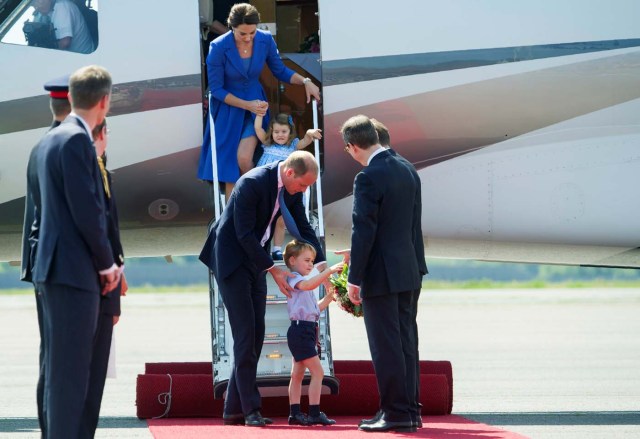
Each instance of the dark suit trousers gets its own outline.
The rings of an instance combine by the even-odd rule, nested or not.
[[[411,414],[415,405],[417,353],[412,320],[414,314],[412,304],[415,294],[411,291],[363,298],[363,308],[365,325],[366,329],[380,396],[380,409],[385,412],[385,419],[389,421],[411,421]]]
[[[98,318],[97,328],[95,338],[93,356],[91,363],[90,377],[85,409],[81,425],[81,438],[93,438],[98,424],[101,404],[106,378],[107,370],[113,331],[113,317],[112,315],[101,312]]]
[[[82,290],[70,287],[45,283],[38,287],[43,293],[46,329],[45,334],[46,343],[45,372],[45,388],[44,393],[46,412],[47,437],[51,439],[65,438],[74,439],[80,437],[80,426],[87,395],[94,338],[97,323],[100,297],[99,293]]]
[[[265,325],[266,296],[267,290],[265,272],[257,273],[254,268],[242,265],[225,279],[218,279],[218,285],[228,316],[233,338],[234,361],[230,375],[224,407],[224,414],[231,415],[243,413],[245,415],[254,410],[261,408],[261,400],[256,382],[257,364],[260,357],[264,339]]]
[[[46,350],[45,343],[45,328],[43,302],[42,295],[35,288],[35,295],[39,332],[40,336],[39,357],[39,375],[37,385],[36,394],[37,400],[38,420],[42,435],[42,437],[46,437],[46,410],[44,404],[45,371],[45,354]]]

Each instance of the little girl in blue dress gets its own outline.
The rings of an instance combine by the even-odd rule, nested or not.
[[[296,130],[291,116],[284,113],[281,113],[271,119],[267,131],[262,128],[263,116],[256,115],[254,126],[256,134],[262,145],[263,153],[256,166],[260,166],[277,161],[285,160],[290,154],[296,150],[303,149],[312,143],[314,139],[322,139],[321,129],[310,129],[306,131],[305,135],[302,139],[296,138]],[[274,243],[271,256],[273,260],[283,260],[282,245],[284,241],[284,223],[281,216],[277,221],[274,233]]]

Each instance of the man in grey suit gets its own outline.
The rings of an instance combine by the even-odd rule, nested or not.
[[[415,398],[417,374],[416,366],[417,354],[414,328],[415,316],[413,310],[415,291],[421,287],[422,276],[427,273],[421,229],[421,186],[419,177],[411,164],[380,145],[374,124],[368,117],[359,114],[344,122],[341,131],[347,152],[365,168],[356,175],[354,186],[353,220],[348,285],[349,296],[352,302],[363,305],[364,319],[380,396],[380,413],[373,419],[363,421],[358,428],[365,431],[387,431],[416,432],[418,409]]]
[[[85,405],[101,294],[114,289],[120,281],[120,272],[114,262],[112,250],[108,239],[101,177],[91,136],[92,129],[103,121],[109,109],[112,80],[108,72],[102,67],[88,65],[71,74],[69,85],[72,112],[59,127],[49,132],[39,143],[36,158],[36,182],[28,181],[28,185],[37,184],[40,194],[39,199],[34,199],[34,226],[39,229],[38,245],[32,277],[42,295],[45,319],[45,386],[44,393],[47,433],[50,438],[71,438],[84,437],[80,432],[80,425]]]
[[[27,185],[25,201],[25,212],[23,228],[23,234],[21,268],[21,281],[32,283],[32,272],[38,237],[38,228],[33,228],[34,218],[34,198],[41,198],[37,184]],[[44,315],[41,294],[34,285],[39,332],[40,336],[39,359],[39,375],[36,394],[39,426],[43,437],[46,437],[45,411],[43,402],[44,396],[45,373],[44,364],[45,351],[44,340]],[[72,112],[68,98],[68,89],[69,75],[51,80],[44,84],[44,89],[50,93],[50,107],[53,117],[53,121],[50,129],[57,127]],[[27,169],[28,181],[33,182],[37,181],[35,157],[38,149],[37,144],[31,151]]]

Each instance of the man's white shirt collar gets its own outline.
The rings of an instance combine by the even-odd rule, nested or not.
[[[69,114],[75,117],[82,123],[90,138],[93,143],[93,141],[92,130],[91,129],[87,122],[80,116],[77,114],[73,112],[72,112]]]
[[[369,157],[367,162],[367,166],[368,166],[373,158],[380,153],[386,150],[386,149],[380,146],[379,146],[377,150],[372,153]]]

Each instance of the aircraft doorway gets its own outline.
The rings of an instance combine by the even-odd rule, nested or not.
[[[321,72],[318,4],[317,0],[254,0],[249,2],[260,11],[260,29],[268,30],[273,34],[279,51],[285,65],[304,77],[309,77],[321,88],[322,83]],[[282,113],[286,113],[292,116],[299,137],[302,137],[307,130],[314,127],[312,105],[306,103],[305,89],[278,81],[265,65],[259,80],[264,87],[272,116]],[[226,15],[216,9],[216,0],[200,0],[200,6],[202,49],[202,76],[204,95],[208,90],[208,84],[206,60],[209,48],[209,43],[221,30],[215,21]],[[322,129],[322,103],[319,104],[318,128]],[[218,1],[225,12],[226,8],[236,2]],[[207,117],[207,101],[205,96],[204,101],[203,117]],[[257,147],[254,162],[259,159],[261,149]],[[306,148],[309,152],[313,152],[313,144]],[[320,141],[320,151],[324,150]]]
[[[318,1],[250,1],[260,12],[259,29],[271,31],[284,64],[304,78],[309,78],[317,85],[321,85],[319,45]],[[271,276],[267,276],[267,286],[264,346],[257,366],[258,386],[263,396],[286,395],[291,373],[292,357],[287,344],[287,331],[290,325],[286,298],[279,290]],[[291,115],[298,138],[302,139],[308,129],[323,128],[316,103],[307,103],[306,87],[278,81],[266,65],[259,76],[269,104],[270,117],[274,118],[280,113]],[[220,294],[216,280],[210,272],[210,291],[213,369],[214,373],[214,394],[216,398],[224,398],[233,363],[233,339],[227,311]],[[325,373],[322,390],[323,394],[337,394],[339,381],[333,376],[333,365],[328,312],[324,310],[319,317],[317,338],[320,348],[320,360]],[[322,211],[321,178],[304,196],[307,217],[318,238],[320,245],[324,246],[324,230]],[[214,184],[212,190],[215,220],[225,208],[224,191],[222,185]],[[312,143],[305,149],[321,160],[321,144]],[[217,157],[212,151],[211,165],[215,173],[217,169]],[[254,164],[258,161],[263,148],[258,144],[254,158]],[[274,263],[284,269],[284,263],[281,259],[274,257]],[[320,297],[324,296],[324,290],[319,287],[315,293]],[[206,60],[203,49],[203,72],[207,70]],[[214,122],[210,115],[204,111],[210,125]],[[285,234],[284,244],[293,238]],[[307,376],[302,394],[306,394]],[[212,179],[217,182],[217,173]],[[212,7],[217,7],[215,0]]]
[[[321,87],[320,49],[318,4],[316,0],[304,1],[279,0],[275,2],[271,1],[263,3],[275,4],[276,42],[286,65],[303,76],[310,78]],[[304,88],[281,83],[277,84],[275,80],[271,75],[271,81],[265,83],[265,88],[274,112],[280,112],[292,115],[298,134],[302,135],[308,129],[313,128],[313,117],[311,105],[306,103],[306,97]],[[322,117],[318,121],[322,126]],[[322,109],[321,102],[319,108],[320,113]],[[309,150],[313,152],[312,144]]]

